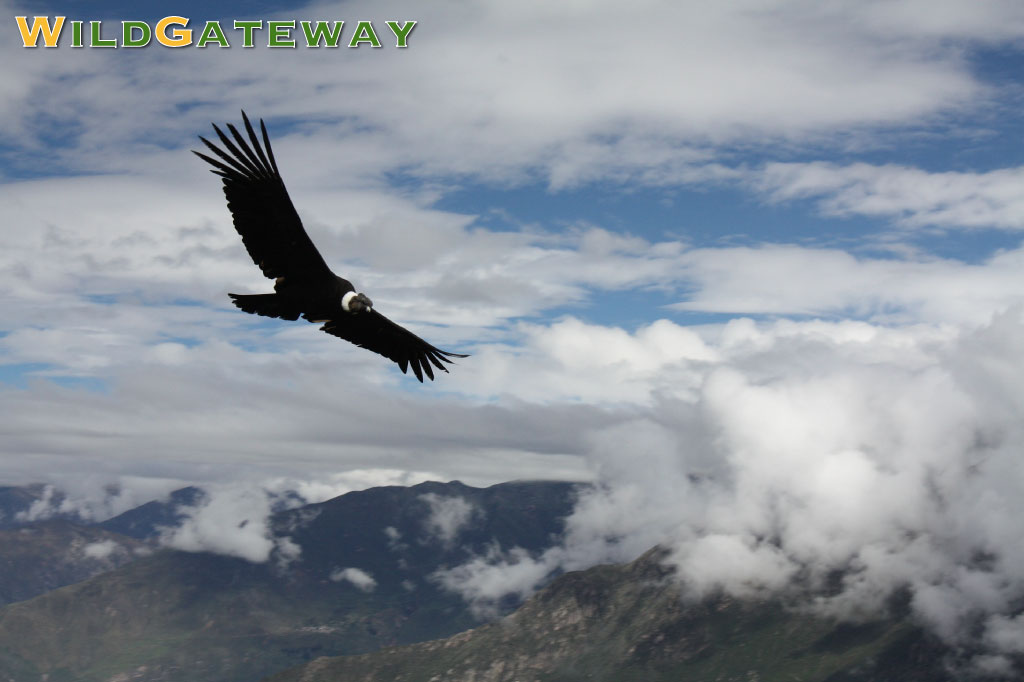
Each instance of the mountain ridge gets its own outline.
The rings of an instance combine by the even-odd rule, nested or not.
[[[800,680],[807,682],[866,682],[877,679],[938,682],[953,682],[939,664],[943,648],[903,618],[853,626],[790,611],[775,601],[738,600],[720,595],[698,602],[685,600],[669,568],[663,566],[664,550],[656,547],[630,564],[601,566],[561,575],[507,617],[448,638],[354,656],[323,658],[265,678],[262,682],[484,682],[676,682],[680,679],[725,682]]]
[[[458,564],[496,544],[538,552],[557,542],[574,503],[576,484],[553,482],[506,483],[486,488],[433,482],[407,488],[394,486],[353,492],[319,503],[273,513],[267,528],[274,537],[286,537],[302,549],[291,561],[254,563],[238,557],[163,549],[123,567],[0,609],[0,668],[15,682],[36,682],[41,678],[107,682],[118,675],[163,681],[205,679],[245,682],[323,654],[357,653],[386,646],[446,636],[479,624],[464,600],[430,578],[435,571]],[[178,511],[173,506],[151,507],[128,517],[140,535],[147,535],[157,519]],[[372,590],[344,578],[344,569],[358,569],[372,579]]]
[[[550,583],[524,602],[504,601],[500,620],[482,624],[462,596],[443,587],[438,574],[494,551],[519,547],[534,557],[563,539],[565,521],[585,484],[521,480],[478,489],[456,481],[372,488],[272,513],[266,525],[268,535],[294,543],[298,552],[272,554],[263,563],[211,552],[152,549],[168,523],[192,521],[210,499],[199,489],[182,489],[165,500],[148,503],[104,522],[83,527],[66,520],[28,522],[0,532],[0,562],[5,544],[40,550],[36,562],[56,561],[62,541],[85,547],[131,550],[130,562],[0,609],[0,678],[6,682],[177,682],[187,680],[294,682],[359,681],[444,682],[675,682],[679,679],[736,682],[800,679],[805,682],[948,682],[954,679],[941,663],[951,652],[901,614],[858,625],[838,623],[774,600],[741,600],[718,594],[701,601],[686,598],[660,547],[627,564],[609,564],[549,577]],[[24,533],[53,533],[52,542],[16,543]],[[18,494],[19,502],[31,504],[32,495]],[[118,528],[137,537],[117,534],[107,528]]]

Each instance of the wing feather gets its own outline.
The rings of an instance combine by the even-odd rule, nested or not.
[[[377,353],[397,363],[404,375],[410,367],[420,383],[425,375],[434,381],[434,373],[431,364],[443,371],[448,371],[443,363],[452,363],[451,358],[463,358],[468,356],[438,349],[403,327],[395,323],[375,310],[345,316],[325,323],[321,329],[330,334],[349,341],[358,346]]]
[[[261,164],[260,160],[248,144],[242,137],[236,127],[232,124],[228,122],[227,127],[252,165],[253,169],[259,174],[264,177],[271,177],[266,174],[266,168]]]
[[[276,165],[265,124],[260,120],[263,142],[262,147],[244,110],[242,114],[249,141],[234,126],[227,124],[234,141],[217,126],[213,127],[224,149],[200,136],[200,140],[217,158],[198,152],[193,152],[213,167],[212,172],[223,177],[223,188],[234,224],[250,256],[267,278],[283,277],[295,280],[333,280],[333,275],[306,232],[287,192]]]
[[[237,148],[217,125],[213,123],[213,127],[223,145],[231,154],[233,159],[238,165],[238,169],[242,172],[257,176],[261,175],[260,169],[256,168],[248,159],[246,155]]]
[[[266,157],[255,134],[254,130],[248,118],[243,111],[242,114],[245,127],[252,145],[259,158],[260,164],[263,168],[270,168],[271,166]],[[269,150],[269,139],[265,139],[265,144]],[[272,166],[275,174],[277,172],[276,164]],[[264,133],[267,130],[263,127]]]

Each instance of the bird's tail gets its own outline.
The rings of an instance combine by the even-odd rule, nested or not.
[[[241,295],[229,293],[228,294],[235,306],[246,312],[271,317],[293,320],[298,319],[300,312],[290,308],[280,296],[274,293],[250,295]]]

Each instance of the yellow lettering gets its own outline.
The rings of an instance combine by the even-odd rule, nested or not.
[[[168,16],[160,20],[156,25],[155,33],[157,41],[163,45],[169,47],[181,47],[191,45],[192,41],[192,30],[185,28],[180,29],[176,28],[171,30],[169,35],[167,31],[169,26],[175,25],[185,27],[190,21],[186,18],[178,16]]]
[[[31,30],[28,25],[26,16],[17,16],[16,20],[22,37],[24,47],[38,47],[38,36],[42,33],[45,47],[57,47],[57,42],[65,20],[64,16],[56,16],[54,24],[51,28],[47,16],[35,16]]]

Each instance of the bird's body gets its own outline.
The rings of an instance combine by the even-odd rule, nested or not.
[[[409,366],[422,383],[424,374],[433,380],[431,365],[447,372],[443,363],[451,362],[450,357],[468,357],[440,350],[377,312],[369,298],[356,291],[352,283],[331,271],[305,231],[285,188],[276,164],[265,125],[261,119],[262,147],[250,122],[242,112],[248,142],[233,125],[227,124],[235,143],[217,127],[213,126],[226,152],[204,138],[199,138],[220,160],[194,151],[198,156],[214,166],[213,172],[223,178],[223,188],[235,226],[248,252],[265,276],[275,280],[273,293],[244,295],[229,294],[234,304],[245,312],[290,320],[304,319],[323,324],[322,330],[391,359],[405,372]]]

